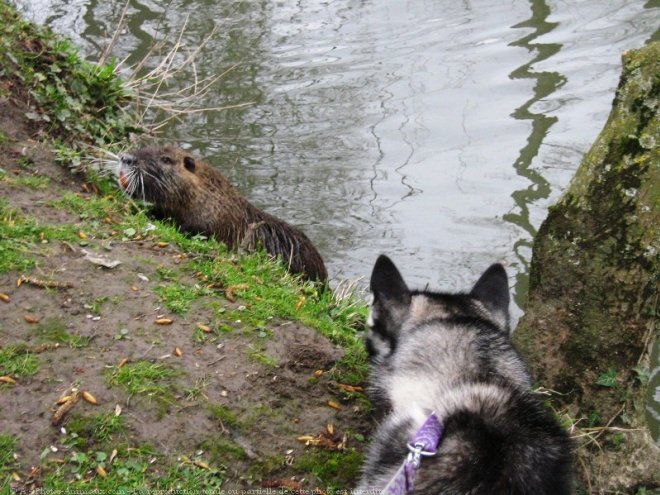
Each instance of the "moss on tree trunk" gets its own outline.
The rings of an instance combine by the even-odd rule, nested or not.
[[[592,148],[585,156],[570,186],[560,201],[551,209],[535,240],[530,278],[530,289],[527,310],[516,331],[514,339],[542,385],[559,393],[551,400],[557,409],[580,421],[578,427],[611,427],[606,430],[584,430],[598,439],[578,451],[584,486],[591,484],[595,493],[605,490],[633,490],[639,486],[657,486],[660,482],[658,453],[647,431],[627,431],[642,424],[645,396],[642,366],[648,367],[648,351],[660,328],[658,308],[660,249],[660,122],[658,115],[660,104],[660,42],[624,54],[622,74],[608,121]]]

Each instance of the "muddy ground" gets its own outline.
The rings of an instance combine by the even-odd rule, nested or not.
[[[11,209],[37,220],[39,225],[74,226],[80,237],[71,241],[52,241],[47,238],[24,248],[37,257],[37,267],[27,272],[0,273],[0,293],[8,296],[0,304],[0,349],[11,347],[38,360],[37,374],[18,377],[15,384],[0,385],[0,433],[18,438],[12,472],[4,474],[15,489],[40,487],[57,465],[68,465],[74,449],[90,452],[118,450],[118,456],[147,446],[153,457],[147,464],[156,478],[171,465],[190,465],[217,475],[223,487],[286,487],[306,490],[350,487],[360,464],[371,423],[367,403],[359,393],[346,394],[330,372],[344,352],[315,330],[291,321],[270,320],[266,328],[255,329],[236,320],[209,329],[219,306],[231,313],[243,304],[239,296],[231,302],[221,290],[201,297],[182,315],[165,309],[157,291],[169,273],[193,287],[199,280],[185,269],[185,255],[174,246],[147,239],[123,239],[111,234],[120,227],[110,219],[94,227],[108,233],[108,239],[86,234],[90,223],[77,212],[54,204],[69,192],[90,201],[97,193],[83,180],[56,163],[52,149],[40,141],[20,101],[0,97],[0,168],[6,173],[0,183],[0,195]],[[165,390],[150,391],[147,387],[135,394],[112,382],[120,369],[144,363],[161,365],[174,373],[158,382]],[[110,418],[118,413],[123,425],[102,438],[93,432],[81,442],[71,442],[71,431],[86,432],[84,418]],[[99,404],[79,399],[57,425],[53,425],[58,400],[77,391],[88,391]],[[89,469],[57,475],[82,483],[104,474]],[[112,269],[99,266],[85,256],[86,251],[122,263]],[[45,187],[28,187],[19,179],[48,177]],[[16,286],[22,274],[32,278]],[[314,437],[310,446],[300,436]],[[43,282],[56,282],[58,286],[43,287]],[[107,475],[114,465],[104,462]],[[156,324],[157,320],[172,320],[171,324]],[[338,468],[322,470],[336,463]]]

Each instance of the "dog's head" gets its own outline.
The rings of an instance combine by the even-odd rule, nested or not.
[[[501,264],[493,264],[482,275],[469,293],[450,294],[409,290],[400,273],[392,261],[386,255],[381,255],[377,260],[372,272],[370,284],[372,298],[368,322],[369,332],[367,339],[367,349],[372,358],[384,357],[394,352],[400,339],[411,329],[425,322],[433,320],[454,320],[467,318],[484,320],[505,333],[509,333],[509,291],[507,274]]]

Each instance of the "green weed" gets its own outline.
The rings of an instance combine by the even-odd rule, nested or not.
[[[76,335],[69,333],[65,324],[62,320],[55,318],[48,318],[41,322],[35,327],[34,332],[39,336],[42,341],[54,342],[64,344],[73,347],[86,347],[89,343],[89,339],[86,337]]]
[[[50,183],[50,178],[43,176],[22,176],[11,178],[10,179],[7,175],[0,172],[0,180],[12,185],[34,189],[47,189]]]
[[[203,460],[199,459],[190,460],[186,459],[174,466],[170,467],[164,477],[156,482],[155,487],[166,490],[169,492],[184,493],[196,493],[207,491],[217,493],[221,492],[221,488],[225,478],[225,467],[221,465],[220,467],[209,466],[207,467]]]
[[[211,414],[223,427],[236,429],[241,427],[241,422],[238,418],[236,414],[226,407],[220,404],[208,404],[206,407]]]
[[[54,136],[60,137],[63,141],[84,140],[101,147],[110,143],[116,143],[128,137],[129,133],[140,131],[132,123],[132,114],[126,110],[131,101],[131,96],[124,88],[123,82],[115,73],[116,65],[97,66],[81,58],[75,46],[68,40],[60,38],[45,28],[23,21],[10,6],[2,2],[0,8],[0,76],[20,85],[34,103],[33,110],[27,114],[28,118],[40,123]]]
[[[607,372],[599,376],[596,381],[596,384],[601,386],[608,387],[615,387],[617,384],[617,371],[613,368],[609,368]]]
[[[13,455],[16,450],[18,439],[12,435],[4,434],[0,434],[0,484],[5,475],[17,468],[17,463]]]
[[[363,455],[352,449],[348,449],[344,451],[312,450],[308,451],[297,459],[294,465],[297,471],[305,473],[310,473],[318,477],[321,482],[326,484],[328,489],[331,487],[338,488],[348,483],[352,483],[358,478],[363,461]]]
[[[111,216],[116,221],[126,216],[128,212],[121,203],[117,201],[117,198],[111,195],[107,196],[85,196],[70,192],[65,192],[61,198],[51,203],[51,205],[79,215],[81,220],[90,221],[102,221]]]
[[[86,416],[76,415],[70,417],[66,423],[66,427],[70,434],[75,438],[81,438],[90,441],[101,443],[107,441],[114,435],[125,432],[126,428],[123,415],[116,415],[114,411],[109,413]]]
[[[160,297],[164,305],[171,311],[177,314],[185,314],[189,309],[193,301],[203,295],[209,292],[198,286],[191,287],[180,283],[171,283],[173,284],[161,285],[154,290]]]
[[[278,361],[274,358],[265,353],[259,346],[250,345],[248,354],[251,359],[269,368],[274,368],[278,367]]]
[[[15,271],[21,272],[28,271],[36,265],[34,254],[38,249],[36,248],[55,240],[74,242],[77,238],[77,232],[72,226],[66,226],[40,225],[35,219],[24,216],[11,209],[4,200],[0,198],[0,273]]]
[[[237,460],[245,460],[247,457],[244,449],[224,436],[220,436],[218,437],[214,437],[204,441],[199,446],[209,457],[210,461],[214,464],[220,464],[221,465],[234,463]]]
[[[35,375],[39,367],[39,361],[37,356],[26,352],[22,352],[13,347],[0,348],[0,375],[7,375],[16,378]]]
[[[362,339],[357,331],[364,328],[367,311],[366,303],[354,298],[337,301],[332,291],[317,284],[309,282],[304,283],[286,271],[284,267],[273,262],[266,253],[262,252],[234,258],[219,257],[215,258],[197,257],[190,262],[193,271],[201,274],[210,281],[224,287],[247,287],[239,293],[241,300],[246,302],[244,310],[232,316],[240,319],[243,324],[257,327],[274,318],[295,320],[317,329],[335,343],[341,345],[346,351],[342,361],[335,369],[335,376],[343,382],[357,384],[365,380],[368,373],[368,362]],[[206,242],[219,244],[212,240]]]
[[[191,401],[197,400],[201,397],[205,397],[204,390],[209,385],[210,377],[206,375],[196,380],[194,386],[186,391],[186,400]]]
[[[118,386],[125,390],[129,395],[145,395],[160,402],[173,403],[172,379],[180,374],[180,372],[168,366],[161,364],[156,364],[145,361],[138,361],[116,369],[107,375],[108,383],[113,386]]]
[[[86,452],[75,450],[69,455],[65,457],[64,462],[51,463],[43,481],[43,489],[64,493],[70,493],[74,490],[96,490],[111,493],[129,493],[145,487],[154,486],[158,481],[160,475],[150,463],[150,459],[155,459],[153,450],[144,448],[138,449],[133,448],[120,450],[111,464],[109,463],[110,453],[103,450],[90,450]],[[100,476],[97,471],[99,467],[105,471],[106,477]],[[150,478],[156,480],[150,482]]]

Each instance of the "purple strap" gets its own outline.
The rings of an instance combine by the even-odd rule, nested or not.
[[[406,459],[395,475],[381,493],[381,495],[402,495],[413,490],[416,473],[422,457],[435,455],[437,447],[442,436],[443,427],[435,413],[432,413],[417,432],[408,446],[410,452]]]

